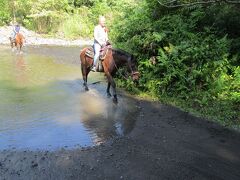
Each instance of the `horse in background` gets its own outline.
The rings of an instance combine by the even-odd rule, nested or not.
[[[12,51],[15,46],[20,54],[21,51],[22,52],[23,43],[25,42],[25,38],[21,33],[17,33],[15,37],[15,40],[13,37],[9,37],[10,43],[12,49]]]
[[[136,60],[133,55],[130,54],[122,50],[118,49],[112,49],[111,46],[106,48],[106,53],[102,59],[102,64],[104,72],[107,78],[108,83],[107,86],[107,96],[111,98],[110,87],[112,87],[113,97],[113,102],[116,103],[118,102],[116,91],[116,84],[113,78],[119,68],[126,66],[129,73],[130,71],[133,82],[139,79],[139,73],[137,70],[137,64]],[[88,55],[86,52],[93,48],[89,47],[85,47],[87,48],[82,49],[80,53],[80,57],[82,74],[84,82],[83,84],[85,88],[86,91],[88,91],[87,79],[89,72],[90,72],[93,65],[93,57]]]

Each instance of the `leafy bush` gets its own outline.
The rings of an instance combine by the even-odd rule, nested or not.
[[[1,2],[0,0],[0,25],[3,25],[9,22],[10,20],[10,11],[8,6],[8,2],[6,0],[2,0]]]
[[[89,37],[92,35],[93,31],[93,24],[90,22],[88,17],[87,16],[83,16],[80,14],[75,14],[77,15],[70,16],[63,22],[61,27],[60,27],[59,31],[63,32],[65,37],[68,38],[73,38],[71,39],[78,37]]]
[[[240,117],[235,114],[239,114],[240,95],[239,89],[240,85],[239,72],[239,51],[234,50],[240,43],[239,39],[232,39],[235,30],[231,30],[230,25],[226,27],[226,23],[225,19],[232,17],[233,14],[238,16],[231,19],[231,27],[235,28],[235,22],[240,16],[235,7],[224,5],[224,8],[220,8],[215,6],[201,7],[173,9],[169,10],[163,7],[157,6],[157,1],[147,1],[139,5],[139,7],[130,12],[129,11],[115,21],[114,30],[114,40],[120,48],[121,47],[137,56],[141,73],[141,78],[139,82],[139,89],[161,99],[163,97],[170,99],[174,98],[181,102],[185,101],[185,106],[189,107],[192,106],[200,112],[210,115],[214,112],[216,117],[216,109],[222,108],[220,113],[223,116],[217,117],[227,124],[233,120]],[[119,83],[130,90],[131,83],[125,82]],[[219,9],[224,9],[224,11],[218,11]],[[237,29],[239,22],[236,22]],[[219,27],[225,27],[223,30]],[[217,17],[214,15],[218,12]],[[205,111],[207,106],[208,112]]]

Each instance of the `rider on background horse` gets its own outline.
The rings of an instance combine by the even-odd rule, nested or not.
[[[12,32],[9,38],[10,39],[10,43],[12,50],[13,51],[14,51],[14,47],[16,47],[19,53],[22,53],[22,50],[21,52],[23,45],[23,43],[26,43],[26,39],[24,37],[20,32],[20,28],[19,24],[14,25],[12,24],[13,27]]]
[[[104,16],[100,16],[99,19],[99,23],[94,29],[94,62],[93,66],[92,71],[96,72],[96,66],[99,59],[100,52],[101,48],[105,46],[107,44],[108,40],[108,31],[105,25],[106,21],[105,17]]]
[[[15,24],[17,25],[13,26],[13,30],[11,36],[12,39],[15,40],[17,32],[18,34],[20,30],[20,28],[19,24]]]

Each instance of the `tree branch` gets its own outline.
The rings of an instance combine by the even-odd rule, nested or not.
[[[235,4],[240,4],[240,1],[238,0],[239,1],[235,1],[225,0],[226,3]]]
[[[200,1],[189,3],[185,3],[174,5],[169,5],[175,2],[177,2],[177,0],[175,0],[165,3],[163,3],[159,0],[158,1],[158,3],[163,6],[169,8],[182,7],[191,6],[199,4],[209,4],[221,2],[225,2],[231,4],[240,4],[240,1],[236,1],[224,0],[214,0],[204,1]]]

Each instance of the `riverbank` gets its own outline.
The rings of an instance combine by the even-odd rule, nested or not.
[[[91,45],[93,42],[93,40],[85,39],[73,40],[69,40],[57,38],[46,38],[41,35],[27,29],[23,27],[22,26],[20,31],[24,36],[26,40],[25,46],[26,45],[48,45],[67,46],[78,46]],[[5,44],[3,45],[9,44],[9,36],[11,35],[12,31],[12,26],[2,26],[4,27],[0,27],[0,44]]]
[[[214,123],[193,116],[174,107],[150,101],[129,96],[132,99],[138,103],[139,113],[136,117],[136,125],[132,132],[127,136],[115,138],[108,142],[91,148],[79,148],[70,150],[66,149],[60,149],[57,151],[20,151],[16,149],[4,150],[0,152],[0,177],[7,180],[36,179],[56,179],[60,180],[67,179],[110,180],[114,179],[141,180],[149,179],[153,180],[164,179],[174,180],[197,179],[210,179],[225,179],[238,180],[240,175],[240,156],[239,152],[240,146],[240,134],[224,128]]]

